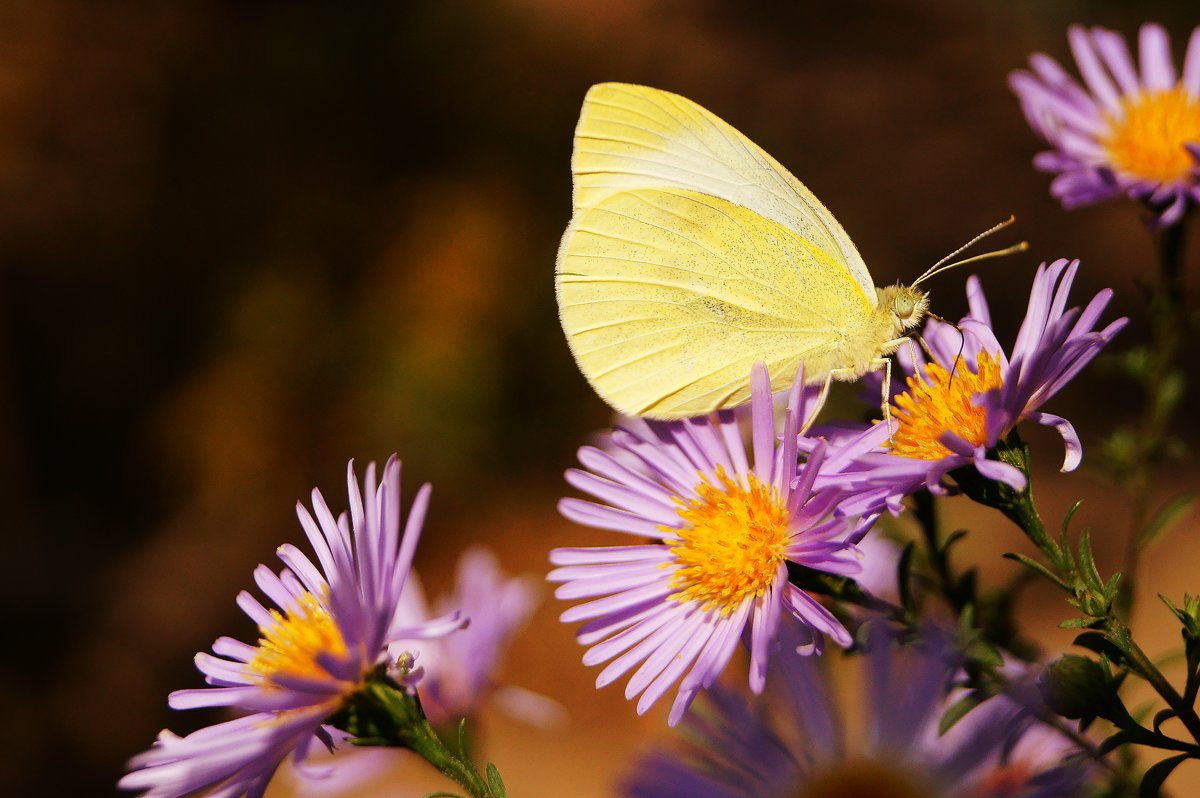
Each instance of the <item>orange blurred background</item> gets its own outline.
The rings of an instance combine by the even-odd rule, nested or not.
[[[982,2],[724,3],[708,0],[435,0],[369,5],[190,0],[166,4],[10,0],[0,5],[0,441],[0,488],[7,513],[7,574],[0,586],[10,632],[3,657],[0,783],[8,795],[110,795],[128,757],[146,748],[163,726],[185,733],[216,716],[168,711],[166,692],[201,683],[190,659],[219,635],[255,636],[233,598],[281,541],[301,540],[292,505],[316,485],[340,508],[346,459],[404,459],[406,498],[426,479],[436,487],[417,566],[434,594],[469,541],[490,544],[510,571],[544,574],[550,547],[612,543],[611,536],[568,526],[554,511],[574,449],[610,420],[572,363],[555,316],[552,279],[557,242],[569,216],[571,136],[586,87],[605,79],[643,83],[687,95],[735,125],[798,175],[838,216],[882,285],[908,278],[1011,212],[1032,251],[981,267],[1003,342],[1014,335],[1036,263],[1063,256],[1083,259],[1074,297],[1081,303],[1105,285],[1118,290],[1111,313],[1134,317],[1118,346],[1145,340],[1146,322],[1135,282],[1154,271],[1152,243],[1137,208],[1123,201],[1067,213],[1048,194],[1049,179],[1029,165],[1039,147],[1004,80],[1037,49],[1070,64],[1064,31],[1071,22],[1101,23],[1131,36],[1145,19],[1170,28],[1178,61],[1199,15],[1194,2]],[[541,732],[486,713],[482,750],[501,767],[513,796],[608,795],[633,754],[666,734],[661,712],[639,719],[615,686],[598,693],[550,592],[506,664],[505,680],[548,693],[571,711],[567,728]],[[1076,528],[1092,526],[1105,573],[1119,568],[1126,503],[1095,470],[1060,476],[1058,438],[1031,432],[1041,472],[1035,484],[1048,521],[1085,497]],[[1171,652],[1177,634],[1152,593],[1200,592],[1192,566],[1200,552],[1195,516],[1147,559],[1136,627],[1152,656]],[[1047,408],[1074,420],[1088,447],[1139,407],[1131,387],[1098,364]],[[985,580],[1002,581],[1016,568],[998,553],[1027,546],[995,515],[953,499],[946,523],[974,529],[958,564],[978,557]],[[1049,651],[1067,648],[1072,635],[1052,629],[1068,608],[1040,586],[1026,593],[1021,610]],[[964,312],[961,272],[934,281],[934,309],[952,319]],[[450,785],[418,773],[402,785],[380,781],[376,795],[416,795]],[[1163,477],[1161,496],[1197,484],[1194,464]],[[1192,413],[1180,418],[1179,437],[1195,445],[1198,424]],[[1194,223],[1187,258],[1194,285],[1200,253]]]

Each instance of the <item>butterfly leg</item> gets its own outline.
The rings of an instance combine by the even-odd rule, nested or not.
[[[891,407],[890,398],[892,359],[888,358],[881,358],[875,365],[881,364],[884,372],[884,377],[881,383],[881,408],[887,428],[888,434],[889,444],[893,444],[893,428],[890,410]]]
[[[830,371],[825,380],[811,411],[803,422],[797,434],[804,435],[812,425],[827,400],[834,374],[835,369]]]

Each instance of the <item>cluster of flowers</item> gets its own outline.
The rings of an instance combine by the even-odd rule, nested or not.
[[[953,491],[955,470],[971,467],[981,476],[1022,490],[1026,476],[988,453],[1022,421],[1053,427],[1065,442],[1064,471],[1081,460],[1080,441],[1069,421],[1040,409],[1122,329],[1125,319],[1097,327],[1112,292],[1102,290],[1083,308],[1066,306],[1078,263],[1059,260],[1038,268],[1019,335],[1007,351],[997,340],[979,279],[968,280],[969,314],[956,325],[930,320],[922,333],[932,359],[900,351],[908,382],[893,398],[893,422],[806,429],[812,399],[798,373],[779,419],[765,365],[754,368],[750,408],[675,422],[631,420],[614,429],[601,446],[584,446],[566,480],[596,500],[563,499],[559,509],[574,522],[635,536],[628,546],[556,549],[550,554],[558,597],[575,603],[561,619],[577,623],[586,665],[603,664],[598,687],[630,674],[625,692],[641,714],[674,690],[668,724],[683,722],[693,731],[684,750],[654,753],[634,772],[626,792],[638,797],[701,796],[813,795],[1067,796],[1082,782],[1082,770],[1062,764],[1071,746],[1007,696],[994,697],[941,737],[936,722],[952,701],[958,665],[933,629],[921,645],[900,646],[880,620],[859,621],[855,636],[829,608],[789,579],[797,570],[857,579],[871,590],[869,574],[881,572],[871,527],[883,513],[901,513],[903,499],[920,490]],[[346,734],[328,723],[381,669],[402,686],[419,684],[426,714],[437,722],[454,722],[490,688],[493,665],[534,604],[529,584],[504,577],[491,557],[477,551],[464,560],[456,595],[432,618],[410,568],[429,501],[429,485],[420,489],[401,532],[399,464],[393,456],[378,483],[372,463],[360,488],[352,466],[348,470],[349,513],[335,517],[318,491],[297,510],[316,562],[290,544],[279,548],[282,572],[259,566],[254,580],[274,609],[243,591],[237,602],[261,629],[256,646],[223,637],[195,660],[210,686],[171,694],[172,708],[230,707],[242,715],[182,737],[164,731],[151,749],[133,759],[120,787],[154,798],[189,795],[260,796],[283,759],[303,761],[316,742],[330,748]],[[1072,28],[1069,40],[1087,88],[1042,54],[1010,79],[1031,124],[1053,147],[1034,162],[1057,175],[1050,190],[1069,207],[1124,193],[1149,203],[1160,225],[1175,224],[1200,194],[1200,27],[1193,33],[1181,75],[1176,75],[1164,30],[1149,24],[1140,31],[1140,73],[1117,33]],[[826,642],[864,647],[866,734],[849,736],[818,657]],[[781,691],[771,708],[716,683],[741,644],[749,651],[749,691]]]
[[[596,681],[600,687],[632,671],[625,692],[642,713],[678,684],[667,723],[676,725],[702,689],[713,688],[741,641],[749,650],[749,688],[762,694],[771,668],[781,670],[791,723],[806,742],[797,749],[774,743],[768,720],[731,692],[719,691],[689,738],[709,751],[645,767],[631,789],[636,796],[731,795],[785,795],[797,785],[854,777],[863,786],[894,787],[906,772],[919,779],[906,794],[986,795],[978,780],[1003,771],[1007,783],[1059,784],[1056,760],[1037,760],[1046,767],[1013,767],[1014,742],[1036,729],[1008,698],[998,697],[951,741],[938,739],[935,725],[950,699],[944,688],[954,681],[942,654],[906,652],[904,668],[890,668],[892,642],[882,633],[873,634],[869,706],[878,726],[863,746],[834,741],[838,727],[817,667],[805,656],[820,653],[826,638],[845,648],[853,643],[851,632],[821,603],[789,580],[789,566],[863,580],[863,570],[886,571],[870,557],[896,564],[885,548],[864,552],[864,540],[882,513],[900,513],[902,499],[920,490],[947,491],[953,470],[972,465],[981,476],[1024,489],[1025,475],[986,454],[1022,420],[1055,427],[1066,443],[1065,471],[1080,463],[1080,443],[1070,423],[1039,408],[1101,351],[1125,323],[1125,318],[1096,329],[1112,292],[1103,290],[1082,310],[1066,306],[1078,263],[1060,260],[1038,269],[1020,333],[1007,353],[992,332],[987,302],[976,278],[968,280],[969,315],[954,326],[931,319],[923,334],[935,361],[908,361],[908,390],[895,396],[892,434],[883,422],[814,430],[800,437],[810,397],[798,373],[778,423],[766,367],[758,365],[753,373],[749,444],[744,443],[737,411],[672,422],[633,420],[615,429],[603,447],[586,446],[578,452],[583,469],[567,472],[568,483],[599,500],[563,499],[559,510],[572,521],[654,541],[606,548],[558,549],[551,553],[559,599],[587,600],[563,613],[562,621],[585,621],[578,634],[588,665],[608,662]],[[858,763],[881,754],[906,765],[878,783]],[[784,769],[765,766],[772,756],[789,763]],[[761,774],[760,782],[747,783],[746,772]],[[939,363],[956,364],[953,375]]]

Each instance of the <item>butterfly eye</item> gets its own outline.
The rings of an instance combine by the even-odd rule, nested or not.
[[[913,314],[915,307],[914,301],[911,297],[903,295],[899,295],[895,297],[893,304],[893,312],[901,319],[907,319]]]

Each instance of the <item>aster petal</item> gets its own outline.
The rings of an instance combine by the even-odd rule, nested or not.
[[[1014,466],[995,460],[988,459],[982,447],[975,452],[973,463],[979,473],[986,478],[998,482],[1003,482],[1018,491],[1023,491],[1027,486],[1027,481],[1023,473]]]
[[[649,708],[691,664],[702,646],[712,635],[713,627],[705,622],[704,613],[693,612],[683,618],[682,623],[672,624],[662,640],[656,644],[626,685],[625,696],[629,700],[641,694],[652,685],[656,688],[648,697],[644,695],[637,707],[638,714],[644,714]]]
[[[654,653],[660,646],[670,644],[680,627],[688,623],[690,614],[681,606],[676,606],[671,613],[672,617],[664,619],[662,623],[643,639],[629,648],[606,666],[597,677],[596,684],[601,687],[611,683],[636,667]],[[627,691],[625,698],[631,698],[633,694]]]
[[[570,580],[555,590],[555,597],[565,600],[573,600],[613,594],[661,580],[664,572],[659,564],[654,563],[646,565],[631,566],[626,565],[608,569],[593,568],[593,573],[583,576],[574,571],[569,574]],[[557,572],[556,579],[561,580],[569,575]]]
[[[1068,28],[1068,40],[1081,74],[1093,94],[1110,113],[1117,113],[1120,109],[1119,94],[1106,73],[1097,55],[1089,32],[1081,26],[1075,25]]]
[[[646,613],[642,619],[620,632],[588,649],[583,655],[583,664],[587,666],[597,665],[606,662],[627,651],[659,630],[666,624],[676,619],[681,610],[671,605],[657,605]]]
[[[576,469],[568,469],[565,473],[566,481],[574,487],[620,509],[642,516],[658,524],[676,525],[680,519],[676,510],[677,506],[661,499],[659,495],[648,495],[640,490],[621,483],[599,477],[589,472]]]
[[[1150,91],[1162,91],[1174,88],[1176,79],[1170,48],[1170,43],[1166,31],[1159,25],[1152,23],[1146,23],[1139,30],[1139,52],[1142,82]]]
[[[765,484],[772,484],[771,466],[773,461],[775,436],[774,421],[774,412],[771,400],[770,377],[765,365],[757,361],[753,367],[751,377],[752,401],[752,440],[754,455],[754,472],[759,481]]]
[[[627,510],[621,510],[582,500],[571,498],[563,498],[558,505],[559,511],[564,517],[581,525],[659,539],[667,534],[659,529],[659,524]]]
[[[564,566],[600,563],[613,563],[647,561],[661,562],[672,558],[668,548],[654,545],[637,545],[631,546],[583,548],[559,548],[551,551],[550,560],[552,564]]]
[[[1124,37],[1114,31],[1098,28],[1093,30],[1092,37],[1095,47],[1103,59],[1109,71],[1115,79],[1123,95],[1136,95],[1141,89],[1137,71]]]
[[[1061,471],[1068,472],[1075,470],[1081,462],[1082,456],[1082,448],[1080,440],[1073,426],[1065,418],[1042,412],[1034,412],[1026,416],[1033,422],[1053,427],[1063,438],[1065,449],[1065,456]]]
[[[991,320],[990,311],[978,275],[971,274],[966,281],[966,292],[969,311],[969,317],[975,319],[989,329],[991,328]]]
[[[1192,30],[1187,48],[1180,82],[1193,98],[1200,98],[1200,25]]]
[[[665,598],[673,592],[666,580],[662,580],[658,583],[650,584],[638,589],[627,591],[570,608],[560,615],[560,620],[566,623],[582,620],[588,620],[641,605],[642,603]]]

